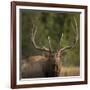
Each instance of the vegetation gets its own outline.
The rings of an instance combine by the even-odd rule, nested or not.
[[[80,68],[78,67],[73,66],[65,67],[62,66],[60,76],[79,76],[80,74]]]

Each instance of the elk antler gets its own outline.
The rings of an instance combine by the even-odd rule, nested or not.
[[[35,43],[35,38],[37,31],[37,27],[34,26],[36,25],[33,25],[31,37],[31,40],[33,45],[36,49],[44,51],[49,52],[50,50],[44,46],[42,47],[37,46],[36,41]]]
[[[48,40],[50,52],[54,52],[52,50],[51,41],[50,36],[48,36]]]
[[[73,44],[74,45],[63,47],[65,48],[61,48],[60,51],[62,52],[68,49],[74,48],[76,46],[78,39],[78,30],[77,21],[75,17],[74,17],[75,29],[74,26],[71,22],[71,24],[73,29],[76,36],[75,40]]]

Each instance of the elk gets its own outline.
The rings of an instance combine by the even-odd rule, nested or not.
[[[73,20],[74,18],[74,22],[75,26],[72,24],[73,29],[75,33],[75,39],[73,45],[68,46],[61,48],[59,48],[55,51],[53,51],[51,45],[51,41],[50,36],[48,36],[48,40],[49,48],[44,47],[46,46],[40,47],[38,46],[35,41],[36,36],[37,32],[37,28],[36,28],[34,24],[32,30],[31,39],[32,43],[35,49],[42,51],[44,51],[48,53],[48,55],[43,55],[31,56],[24,60],[23,61],[21,69],[21,74],[22,78],[28,78],[43,77],[55,77],[60,76],[61,66],[62,59],[61,61],[62,54],[65,50],[70,49],[75,47],[78,40],[78,28],[76,19],[74,16]],[[63,37],[63,34],[62,35]]]

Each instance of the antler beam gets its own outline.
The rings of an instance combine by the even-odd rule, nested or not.
[[[49,49],[43,46],[44,47],[40,47],[36,44],[35,39],[35,37],[37,32],[37,28],[33,25],[32,31],[31,40],[33,45],[36,49],[48,52],[51,51]]]
[[[76,46],[78,39],[78,30],[77,21],[75,17],[73,18],[74,20],[75,26],[71,23],[73,29],[76,36],[75,40],[73,44],[74,45],[63,47],[65,48],[61,48],[60,51],[62,52],[68,49],[74,48]]]

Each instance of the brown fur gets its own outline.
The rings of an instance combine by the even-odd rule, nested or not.
[[[48,56],[50,57],[43,56],[37,55],[39,56],[33,56],[26,58],[28,59],[23,60],[23,63],[21,65],[21,77],[24,78],[33,78],[37,77],[35,78],[42,77],[50,77],[59,76],[60,72],[60,58],[59,54],[60,56],[59,52],[53,55]]]

